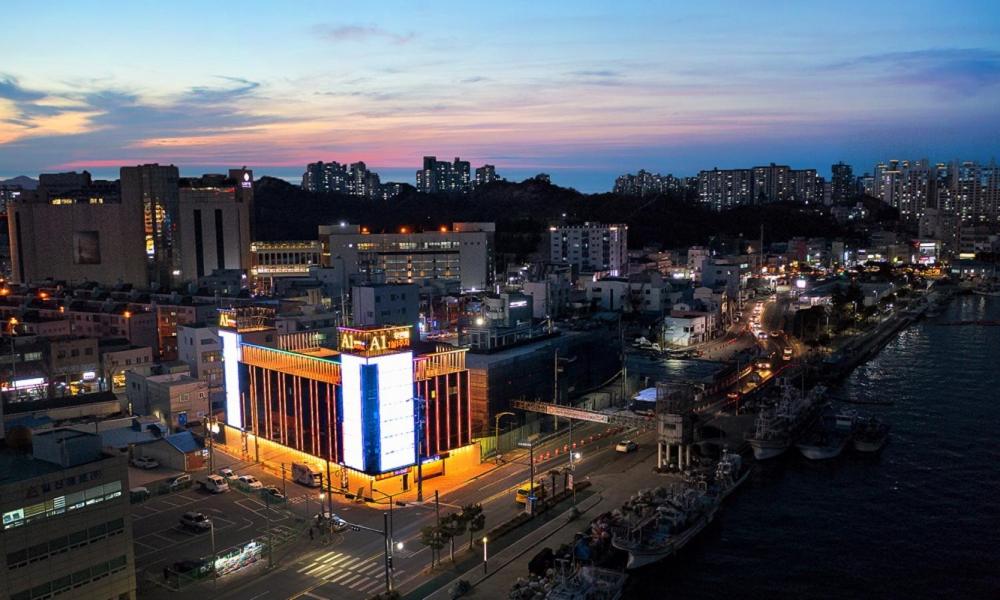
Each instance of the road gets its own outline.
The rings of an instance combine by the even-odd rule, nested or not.
[[[365,531],[349,531],[326,538],[308,538],[308,515],[317,512],[317,491],[286,481],[287,506],[269,510],[257,497],[235,490],[218,496],[194,490],[157,498],[133,507],[138,571],[156,575],[175,561],[212,555],[209,533],[190,533],[178,527],[178,520],[185,511],[202,511],[216,523],[216,549],[239,545],[266,533],[269,514],[272,534],[290,540],[301,547],[290,556],[282,556],[276,569],[268,573],[257,571],[249,578],[236,573],[223,578],[212,587],[212,595],[219,599],[240,598],[263,600],[294,598],[365,598],[385,588],[382,536]],[[464,504],[482,503],[486,517],[486,530],[513,517],[524,508],[514,502],[514,490],[529,478],[527,455],[500,466],[469,484],[439,498],[440,515],[459,511]],[[420,577],[430,561],[429,550],[419,543],[420,528],[436,522],[433,498],[424,503],[393,507],[393,539],[403,542],[403,549],[394,553],[393,578],[398,586]],[[623,460],[635,460],[636,453],[621,456],[613,450],[618,437],[609,437],[577,447],[582,456],[575,466],[575,477],[579,482],[597,472],[614,472]],[[350,503],[337,495],[333,511],[348,521],[381,531],[387,505]],[[554,449],[567,443],[567,431],[538,445],[535,456],[543,459],[535,465],[536,479],[549,480],[548,471],[568,465],[567,454],[554,455]],[[240,474],[253,474],[266,483],[281,486],[281,481],[254,465],[233,464],[233,459],[217,451],[216,464],[220,467],[230,465]],[[574,440],[578,441],[607,430],[607,425],[586,423],[574,425]],[[174,598],[175,594],[146,582],[141,589],[143,598]],[[645,451],[653,448],[651,431],[637,437]],[[468,534],[456,541],[456,548],[464,547],[468,542]],[[560,476],[556,489],[563,484]]]

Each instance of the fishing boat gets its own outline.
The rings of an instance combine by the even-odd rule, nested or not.
[[[729,495],[749,477],[750,469],[739,454],[724,449],[716,466],[712,490],[717,496],[720,502]]]
[[[857,420],[857,414],[853,411],[838,411],[828,406],[816,423],[796,446],[804,457],[811,460],[826,460],[838,457],[850,440]]]
[[[797,440],[813,421],[819,408],[822,407],[822,399],[825,394],[825,387],[816,385],[808,394],[801,393],[795,386],[786,381],[782,385],[782,394],[777,404],[760,412],[755,421],[754,432],[746,439],[753,450],[755,459],[764,460],[780,456]]]
[[[628,552],[627,569],[632,570],[661,561],[679,551],[713,521],[721,500],[705,490],[689,487],[681,491],[670,494],[663,502],[650,507],[647,515],[641,518],[637,524],[625,527],[612,538],[612,547]]]

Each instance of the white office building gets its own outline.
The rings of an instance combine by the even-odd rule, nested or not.
[[[495,227],[493,223],[455,223],[451,228],[443,227],[435,231],[413,232],[405,228],[398,233],[369,233],[358,225],[346,224],[319,226],[319,239],[328,242],[329,256],[324,258],[330,266],[343,268],[346,274],[360,281],[386,283],[426,283],[439,280],[458,282],[462,291],[487,290],[494,280],[494,237]]]

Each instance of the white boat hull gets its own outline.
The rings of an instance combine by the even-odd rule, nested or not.
[[[798,445],[797,447],[802,455],[806,458],[812,460],[828,460],[838,457],[842,452],[847,443],[834,446],[824,446]]]
[[[768,441],[762,442],[750,440],[750,443],[756,460],[766,460],[778,457],[786,452],[789,447],[788,442]]]

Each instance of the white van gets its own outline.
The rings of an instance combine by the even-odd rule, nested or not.
[[[209,474],[198,481],[199,486],[204,490],[214,493],[221,493],[228,492],[230,488],[225,478],[215,474]]]
[[[292,477],[294,481],[308,487],[320,487],[322,484],[322,474],[318,469],[306,463],[292,463]]]

